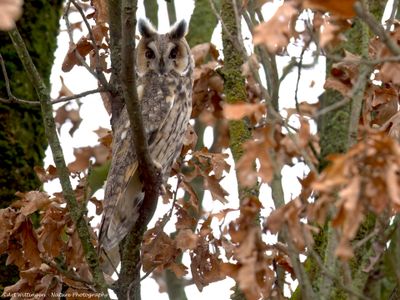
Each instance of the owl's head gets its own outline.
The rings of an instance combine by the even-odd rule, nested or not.
[[[173,26],[171,28],[169,32],[165,34],[159,34],[148,20],[140,19],[138,23],[138,29],[141,37],[136,50],[136,62],[138,74],[142,76],[149,72],[153,72],[159,75],[167,75],[174,71],[179,75],[183,75],[189,70],[191,63],[191,57],[190,48],[187,43],[185,38],[187,27],[185,20],[178,22]]]

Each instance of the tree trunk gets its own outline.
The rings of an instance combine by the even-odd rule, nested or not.
[[[352,142],[348,139],[351,120],[352,103],[356,100],[352,99],[349,103],[339,108],[324,115],[319,121],[318,128],[319,126],[321,152],[320,161],[320,170],[324,169],[329,163],[326,158],[331,154],[338,153],[344,153],[356,140]],[[334,255],[337,244],[334,230],[328,224],[320,233],[316,239],[314,248],[323,260],[326,268],[334,274],[342,274],[343,270],[341,270]],[[334,284],[331,280],[326,277],[320,277],[321,271],[313,259],[310,257],[306,263],[307,270],[313,284],[314,289],[323,295],[323,299],[347,299],[348,294]],[[347,41],[339,46],[335,54],[344,55],[344,50],[357,55],[363,56],[368,50],[365,46],[365,41],[368,41],[370,37],[364,23],[356,19],[352,27],[346,34]],[[354,278],[353,286],[357,285],[355,289],[362,292],[365,279],[361,280],[363,283],[356,284],[357,278],[356,274],[359,270],[362,263],[363,257],[371,257],[366,255],[371,244],[366,242],[365,246],[357,251],[357,255],[350,263],[350,270]],[[339,92],[332,90],[327,90],[320,98],[321,108],[327,107],[343,99],[343,97]],[[361,226],[355,240],[361,240],[375,227],[375,216],[369,215]],[[369,11],[380,21],[385,4],[380,1],[369,1]],[[327,60],[327,73],[328,75],[334,62]],[[359,116],[356,116],[355,124],[358,124]],[[292,299],[299,299],[296,294]]]

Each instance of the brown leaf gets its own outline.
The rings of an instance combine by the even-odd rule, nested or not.
[[[91,3],[95,10],[94,16],[93,16],[96,22],[96,24],[103,24],[108,22],[108,15],[107,2],[104,0],[92,0]]]
[[[61,75],[60,77],[61,83],[61,88],[59,92],[58,98],[65,97],[73,96],[74,94],[65,84],[64,79]]]
[[[254,117],[255,121],[258,122],[266,113],[266,108],[264,104],[258,103],[245,103],[229,104],[225,103],[223,106],[223,113],[225,118],[229,120],[240,120],[244,118],[245,117]]]
[[[17,213],[12,209],[10,208],[5,208],[0,210],[0,254],[2,254],[8,249],[10,236],[12,232]]]
[[[16,195],[21,198],[22,198],[22,202],[23,204],[20,211],[25,216],[27,216],[31,214],[48,206],[51,202],[47,193],[35,191],[31,191],[26,193],[21,193],[17,192]]]
[[[167,268],[174,272],[177,278],[181,278],[188,273],[187,271],[187,267],[180,263],[179,264],[175,263],[172,263],[168,264]]]
[[[30,220],[26,220],[21,227],[21,238],[24,254],[25,259],[30,262],[31,265],[38,268],[41,265],[42,261],[40,255],[40,253],[38,247],[38,242],[37,237],[35,231],[34,231],[31,223]]]
[[[188,213],[188,210],[179,205],[176,206],[177,213],[176,211],[177,221],[175,225],[177,229],[183,229],[192,228],[196,225],[197,221],[192,215]]]
[[[184,156],[190,150],[194,150],[196,146],[197,142],[197,135],[193,127],[189,124],[185,132],[184,138],[183,141],[183,145],[181,153],[181,156]]]
[[[75,161],[68,164],[68,168],[70,172],[74,173],[75,172],[81,172],[85,170],[89,167],[89,159],[92,157],[93,153],[93,148],[89,146],[88,147],[76,148],[74,150],[74,156],[76,157]]]
[[[85,56],[89,54],[89,52],[93,50],[93,46],[89,40],[85,37],[81,37],[77,44],[75,44],[71,43],[67,54],[65,58],[64,59],[62,66],[62,71],[64,72],[70,72],[75,65],[81,66],[81,63],[77,56],[77,53],[84,59]]]
[[[272,163],[269,151],[275,144],[275,142],[270,135],[270,128],[263,128],[254,132],[254,139],[247,141],[243,144],[244,153],[237,163],[236,168],[238,175],[239,182],[244,186],[253,186],[257,182],[257,178],[260,177],[263,182],[269,183],[273,175]],[[260,168],[256,171],[255,164],[256,159],[258,159],[260,163]]]
[[[66,209],[61,208],[54,206],[52,206],[46,210],[43,216],[41,223],[42,226],[39,230],[39,234],[38,238],[39,242],[39,247],[45,251],[50,257],[57,257],[60,253],[64,247],[65,243],[62,239],[63,236],[65,236],[65,227],[68,219],[67,216]]]
[[[37,294],[46,295],[46,296],[45,300],[49,299],[56,299],[60,297],[54,296],[55,295],[60,295],[62,290],[62,283],[60,280],[59,276],[52,274],[45,274],[41,279],[39,283],[35,285],[35,291]]]
[[[209,251],[209,243],[204,239],[199,242],[199,246],[191,254],[191,264],[190,266],[193,280],[200,292],[206,286],[210,283],[224,279],[225,275],[221,271],[221,265],[222,261],[215,255]]]
[[[202,43],[204,44],[199,44],[193,47],[191,50],[195,64],[196,67],[201,65],[207,61],[208,60],[217,60],[219,55],[218,51],[215,46],[211,43]]]
[[[0,30],[3,31],[8,31],[14,28],[15,26],[15,22],[19,19],[22,14],[22,10],[23,2],[22,0],[0,0]]]
[[[143,241],[142,249],[141,249],[143,261],[143,271],[146,272],[152,271],[154,268],[158,267],[162,269],[168,264],[174,261],[176,257],[181,253],[176,247],[174,241],[166,234],[163,231],[159,232],[158,227],[156,227],[146,232]]]
[[[58,177],[56,166],[50,165],[49,166],[45,171],[43,167],[39,166],[35,166],[34,169],[35,172],[41,182],[44,183],[48,181],[52,180]]]
[[[195,249],[197,246],[198,237],[197,235],[193,233],[191,229],[182,229],[184,230],[179,230],[178,234],[175,238],[177,248],[181,249],[182,251]]]
[[[355,1],[355,0],[342,1],[328,0],[304,0],[303,2],[303,6],[304,8],[308,8],[316,10],[320,10],[332,13],[332,14],[342,18],[351,18],[355,16],[355,12],[353,8]]]
[[[222,188],[220,184],[220,180],[217,179],[215,175],[210,175],[212,176],[208,176],[204,177],[204,184],[205,188],[209,190],[211,193],[212,197],[214,200],[218,200],[222,203],[226,203],[227,201],[225,197],[229,195],[229,193]]]
[[[253,41],[254,45],[262,44],[267,47],[268,50],[273,53],[277,53],[287,46],[290,40],[290,38],[296,35],[294,28],[294,24],[298,16],[299,12],[292,2],[284,2],[278,9],[272,18],[268,21],[260,24],[255,27],[253,33]]]
[[[71,135],[78,129],[80,124],[82,120],[80,117],[79,110],[73,109],[67,110],[67,103],[56,110],[55,122],[57,123],[57,127],[58,129],[64,124],[66,120],[70,120],[73,126],[72,127],[69,132]]]

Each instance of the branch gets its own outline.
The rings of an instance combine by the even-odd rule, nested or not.
[[[93,71],[83,58],[78,51],[75,51],[75,55],[78,60],[82,66],[84,66],[87,71],[101,83],[107,90],[109,85],[103,73],[98,71],[96,67],[96,71]],[[69,38],[70,42],[70,45],[75,44],[73,38],[73,34],[69,20],[68,14],[71,6],[72,0],[69,0],[66,5],[63,17],[65,21]],[[83,19],[85,23],[88,27],[89,33],[90,35],[91,30],[89,25],[87,22],[86,18],[83,18]],[[95,50],[97,46],[94,40],[93,39],[94,48]],[[98,52],[95,54],[98,55]],[[92,36],[93,38],[93,33]]]
[[[118,296],[129,299],[140,299],[140,247],[144,232],[155,210],[157,204],[161,182],[160,170],[156,168],[151,158],[142,119],[142,112],[136,88],[135,55],[135,37],[137,1],[124,0],[122,3],[122,25],[121,72],[120,76],[123,96],[129,117],[133,140],[132,142],[139,166],[140,176],[145,194],[144,200],[140,208],[139,217],[134,227],[122,243],[121,268],[120,277],[118,281]]]
[[[97,93],[106,92],[106,89],[102,88],[98,88],[98,89],[89,90],[81,93],[70,96],[60,98],[56,99],[46,99],[46,101],[53,105],[59,103],[66,102],[84,97],[93,94]],[[37,101],[20,99],[13,96],[8,99],[0,98],[0,102],[8,104],[16,103],[34,105],[41,105],[41,103]]]
[[[82,19],[86,26],[89,34],[89,36],[92,41],[93,46],[95,54],[96,71],[97,77],[100,82],[103,86],[107,88],[108,86],[108,82],[102,71],[101,71],[99,59],[99,49],[94,36],[93,32],[89,23],[81,7],[77,4],[75,0],[71,0],[72,3],[81,15]]]
[[[389,49],[393,54],[397,56],[400,55],[400,48],[389,35],[385,30],[385,29],[380,23],[376,21],[372,14],[369,13],[361,3],[357,2],[354,4],[354,8],[356,12],[358,17],[367,24],[371,31],[378,36],[381,40]]]
[[[320,257],[312,247],[310,247],[308,251],[315,260],[317,263],[323,274],[328,277],[333,281],[344,291],[345,291],[351,295],[358,297],[360,299],[369,300],[369,298],[359,293],[359,292],[348,286],[343,284],[340,278],[335,274],[326,269]]]
[[[13,29],[9,33],[11,39],[28,76],[34,87],[38,95],[41,105],[42,113],[46,135],[53,155],[62,188],[64,199],[65,199],[73,221],[78,233],[86,260],[93,276],[94,285],[97,291],[102,293],[102,299],[109,299],[106,283],[99,265],[98,257],[94,248],[91,242],[91,236],[86,222],[84,218],[80,217],[80,207],[77,202],[70,182],[68,170],[66,166],[62,150],[57,134],[55,122],[53,116],[52,106],[49,100],[49,92],[32,61],[24,42],[17,29]]]

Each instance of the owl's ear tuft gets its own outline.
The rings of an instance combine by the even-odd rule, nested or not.
[[[146,19],[139,19],[138,24],[138,30],[142,37],[149,38],[157,34],[157,32],[153,25]]]
[[[186,35],[187,31],[187,24],[185,20],[182,20],[178,22],[170,29],[169,36],[173,39],[180,39],[184,37]]]

